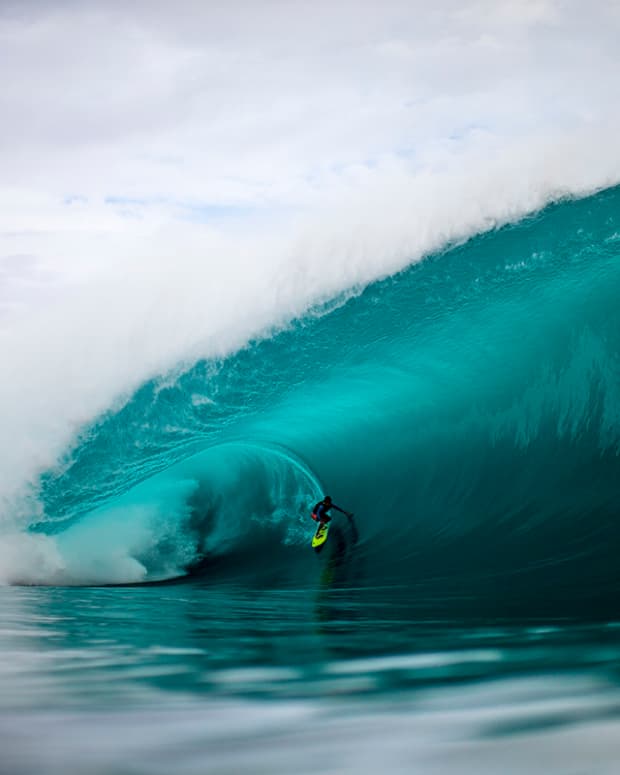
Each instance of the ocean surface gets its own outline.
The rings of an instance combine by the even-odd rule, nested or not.
[[[584,199],[559,201],[523,219],[450,246],[391,276],[338,295],[225,357],[186,363],[145,383],[98,416],[85,419],[59,461],[39,476],[20,514],[21,533],[12,539],[10,585],[0,587],[0,772],[8,774],[309,773],[618,773],[620,762],[620,187]],[[310,508],[325,492],[355,516],[354,528],[337,512],[323,553],[312,552]]]

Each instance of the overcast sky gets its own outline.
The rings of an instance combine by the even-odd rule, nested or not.
[[[376,166],[398,163],[407,173],[446,165],[453,156],[478,143],[490,152],[510,147],[510,142],[550,134],[561,136],[582,128],[618,126],[620,13],[618,0],[588,3],[553,0],[440,0],[436,2],[163,2],[3,2],[0,9],[0,240],[0,255],[48,253],[61,260],[78,251],[87,259],[88,245],[74,233],[148,232],[163,221],[229,223],[231,217],[278,218],[310,206],[343,184],[357,187]]]

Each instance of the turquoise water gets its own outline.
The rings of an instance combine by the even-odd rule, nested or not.
[[[83,773],[374,772],[378,766],[389,772],[475,773],[566,772],[609,773],[616,767],[619,714],[620,624],[558,620],[520,621],[496,618],[488,621],[433,617],[431,604],[426,612],[410,608],[413,594],[388,588],[335,590],[315,580],[306,587],[290,590],[198,583],[122,588],[5,588],[0,591],[2,693],[0,703],[3,773]]]
[[[38,570],[46,586],[1,588],[3,692],[0,702],[4,765],[7,772],[374,772],[379,765],[396,772],[613,772],[620,710],[618,602],[620,401],[620,188],[578,201],[563,201],[521,222],[479,236],[363,289],[354,290],[223,360],[195,362],[146,384],[115,409],[87,424],[61,464],[42,476],[28,534],[54,549],[54,562]],[[317,556],[310,549],[309,508],[324,491],[355,516],[358,536],[336,514],[326,550]],[[14,581],[32,582],[29,566]]]

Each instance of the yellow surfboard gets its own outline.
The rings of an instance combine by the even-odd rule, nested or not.
[[[326,541],[329,529],[329,523],[319,525],[315,534],[312,540],[312,546],[317,552],[321,548]]]

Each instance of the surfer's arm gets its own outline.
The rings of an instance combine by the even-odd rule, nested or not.
[[[332,503],[332,508],[348,516],[350,516],[350,513],[343,509]]]

